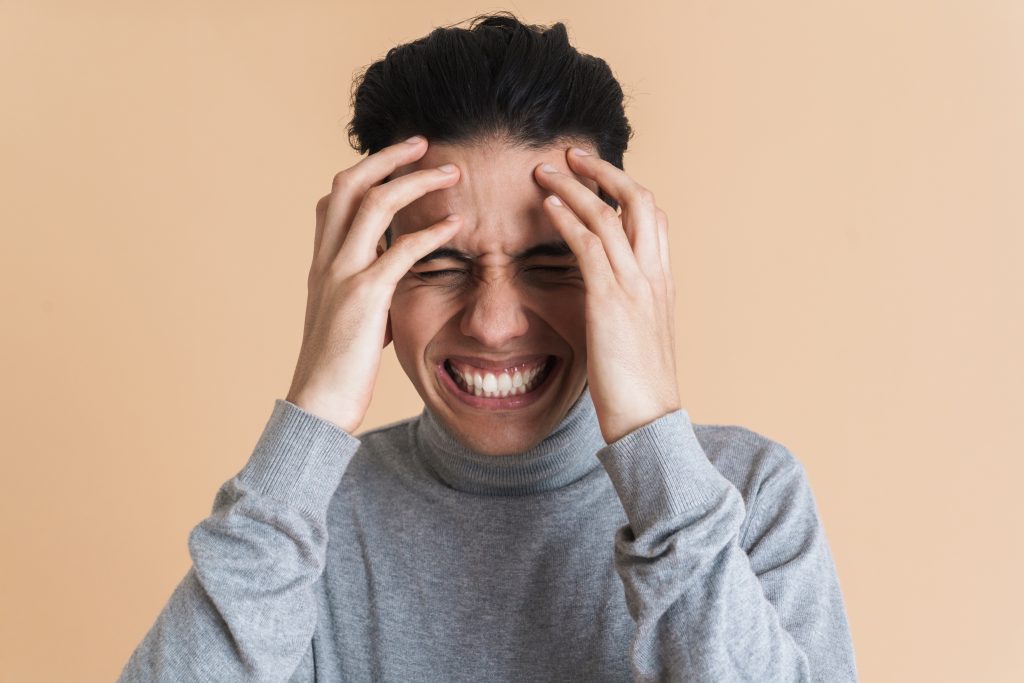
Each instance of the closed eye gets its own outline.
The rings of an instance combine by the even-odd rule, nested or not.
[[[574,267],[554,266],[539,266],[525,269],[528,271],[536,271],[567,272],[571,271],[576,269]]]
[[[431,278],[448,275],[454,275],[465,274],[465,270],[448,269],[446,270],[430,271],[417,273],[420,277]]]
[[[467,275],[470,271],[462,269],[444,269],[435,271],[427,271],[416,273],[417,276],[426,279],[432,279],[452,277],[459,277]],[[523,269],[528,272],[533,271],[542,271],[557,275],[570,273],[577,270],[577,267],[557,266],[537,266]]]

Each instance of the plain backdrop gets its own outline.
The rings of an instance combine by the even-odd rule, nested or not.
[[[629,97],[626,110],[636,133],[625,159],[626,172],[652,190],[668,216],[677,299],[679,381],[684,404],[696,422],[743,425],[787,445],[805,466],[833,550],[863,681],[1024,681],[1021,505],[1024,206],[1024,3],[1014,0],[811,2],[517,2],[498,6],[463,2],[12,2],[0,1],[0,227],[2,469],[0,507],[0,678],[4,681],[109,681],[115,678],[189,567],[187,535],[210,511],[216,489],[244,466],[277,399],[287,394],[301,338],[316,205],[336,172],[359,161],[346,138],[352,76],[395,45],[486,11],[509,9],[529,23],[565,22],[576,48],[607,60]],[[418,414],[423,405],[388,347],[371,411],[359,431]]]

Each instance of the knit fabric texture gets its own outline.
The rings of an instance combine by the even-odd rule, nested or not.
[[[119,681],[493,681],[524,682],[679,681],[857,681],[854,650],[835,566],[804,467],[785,446],[740,426],[692,424],[685,408],[662,416],[610,444],[604,442],[588,387],[555,430],[532,450],[510,456],[487,456],[473,452],[454,438],[427,406],[418,416],[355,435],[279,398],[246,465],[217,491],[211,514],[192,529],[187,542],[193,563],[122,670]]]

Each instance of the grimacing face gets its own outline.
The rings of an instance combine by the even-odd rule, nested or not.
[[[587,381],[586,334],[583,275],[573,254],[543,253],[516,260],[514,256],[540,243],[565,243],[541,206],[547,193],[534,179],[534,168],[545,160],[598,193],[597,182],[572,173],[564,158],[569,142],[540,150],[528,150],[493,141],[476,145],[429,144],[427,152],[414,163],[396,169],[391,178],[450,162],[459,167],[460,178],[453,186],[429,192],[397,212],[392,224],[393,238],[431,225],[453,212],[464,219],[459,230],[442,248],[465,252],[469,260],[448,256],[417,263],[397,285],[389,313],[396,357],[427,406],[463,445],[483,455],[503,455],[521,452],[538,444],[559,424],[582,393]],[[462,378],[477,373],[486,381],[484,390],[465,384]],[[488,387],[510,392],[509,397],[486,397]],[[575,143],[596,154],[593,144]]]

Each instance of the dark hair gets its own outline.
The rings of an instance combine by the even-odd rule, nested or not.
[[[579,52],[570,45],[564,24],[558,22],[549,27],[522,24],[510,11],[472,17],[469,29],[452,26],[436,28],[423,38],[391,48],[384,58],[371,64],[354,80],[352,96],[353,117],[348,126],[349,143],[357,152],[371,154],[415,134],[424,134],[429,141],[453,144],[477,143],[493,137],[529,149],[539,149],[568,139],[591,142],[602,158],[623,169],[623,156],[633,132],[624,113],[623,92],[605,60]],[[615,209],[618,203],[599,189],[600,198]],[[388,246],[391,242],[391,227],[385,232]]]

